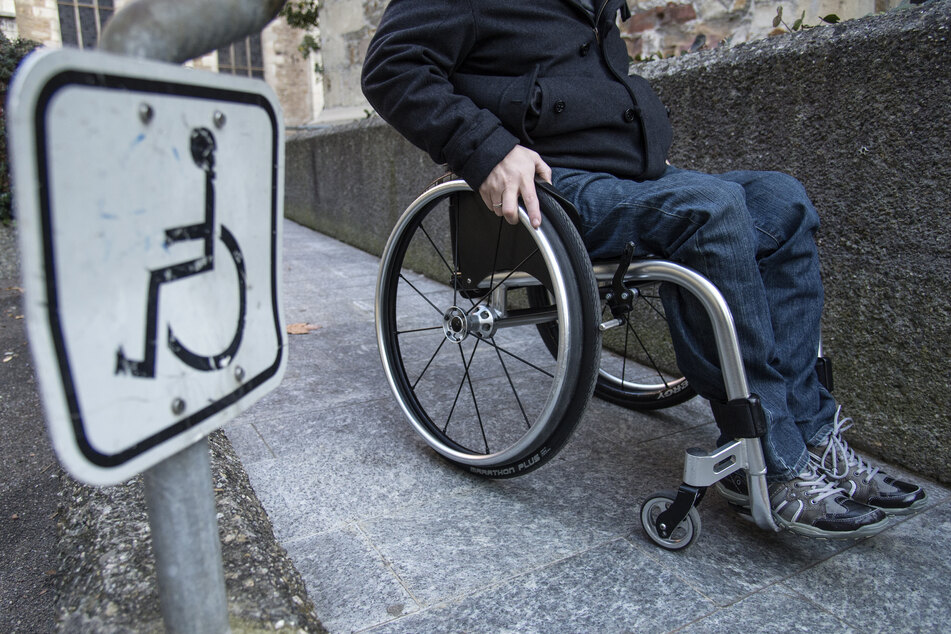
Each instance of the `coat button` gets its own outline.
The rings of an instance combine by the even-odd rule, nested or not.
[[[585,56],[589,53],[590,47],[590,42],[589,42],[582,44],[579,48],[579,52],[580,56],[584,57]]]
[[[565,111],[566,105],[563,100],[557,100],[553,105],[553,110],[555,114],[559,114]]]
[[[626,122],[630,123],[635,120],[637,114],[635,109],[629,108],[624,112],[623,117]]]

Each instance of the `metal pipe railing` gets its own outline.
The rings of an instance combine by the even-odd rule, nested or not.
[[[99,47],[103,50],[132,57],[179,63],[198,57],[259,31],[273,19],[284,4],[284,0],[136,0],[115,14],[101,35]]]

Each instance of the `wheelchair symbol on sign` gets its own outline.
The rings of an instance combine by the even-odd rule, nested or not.
[[[198,239],[204,243],[204,253],[202,257],[150,271],[145,332],[144,357],[140,360],[130,359],[121,346],[117,349],[115,374],[130,374],[135,377],[154,378],[156,370],[156,348],[158,344],[158,314],[159,294],[163,285],[213,271],[216,265],[214,228],[215,198],[214,188],[216,143],[213,134],[206,128],[196,128],[191,131],[190,145],[191,155],[196,165],[205,172],[205,217],[202,223],[165,229],[165,246]],[[213,355],[200,355],[189,349],[174,333],[170,323],[167,328],[168,347],[182,362],[199,371],[214,371],[228,366],[241,344],[245,323],[247,305],[246,272],[242,252],[233,234],[222,223],[219,238],[236,266],[239,303],[238,318],[235,333],[230,343],[220,353]]]

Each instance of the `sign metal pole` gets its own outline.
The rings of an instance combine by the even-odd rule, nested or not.
[[[34,51],[21,65],[9,88],[7,114],[23,269],[27,325],[52,444],[65,469],[80,482],[107,487],[143,473],[163,618],[168,632],[228,632],[228,612],[207,435],[254,404],[282,382],[287,356],[280,297],[284,146],[281,108],[272,90],[259,80],[189,70],[166,62],[194,58],[265,26],[284,0],[134,0],[112,19],[101,37],[105,52],[67,49]],[[198,19],[202,11],[221,19]],[[229,24],[224,34],[212,25]]]
[[[144,473],[145,494],[151,530],[163,619],[168,632],[229,632],[226,594],[207,439],[203,437],[200,441],[152,467]]]
[[[144,475],[145,491],[156,563],[162,615],[168,632],[229,632],[227,600],[217,523],[207,438],[203,436],[199,441],[147,470]],[[141,30],[142,21],[122,20],[118,13],[113,28],[103,35],[104,50],[129,54],[135,28]],[[163,50],[175,46],[162,46],[161,30],[155,29],[143,39],[159,45],[133,47],[142,58],[181,60],[183,54],[192,55],[192,51]],[[151,5],[160,9],[171,7],[174,15],[185,23],[190,9],[198,9],[199,3],[170,3],[160,1]],[[133,12],[149,5],[141,1],[130,5],[127,10]],[[270,13],[265,22],[277,11],[261,1],[260,6]],[[264,25],[249,25],[236,28],[250,32]],[[225,39],[237,39],[238,33],[232,32]],[[256,9],[256,2],[241,3]],[[213,44],[219,46],[228,42]]]
[[[144,490],[150,524],[160,600],[160,607],[166,629],[169,633],[200,632],[217,633],[229,631],[227,598],[217,523],[207,438],[203,436],[199,441],[148,469],[144,474]],[[122,44],[123,36],[112,34],[112,48]]]

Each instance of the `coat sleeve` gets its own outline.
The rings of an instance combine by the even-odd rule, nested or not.
[[[369,46],[362,73],[362,90],[379,115],[416,146],[424,150],[438,163],[446,163],[476,190],[492,170],[518,142],[517,138],[505,129],[497,117],[468,98],[455,92],[450,77],[463,62],[480,35],[470,0],[392,0],[389,5]]]

